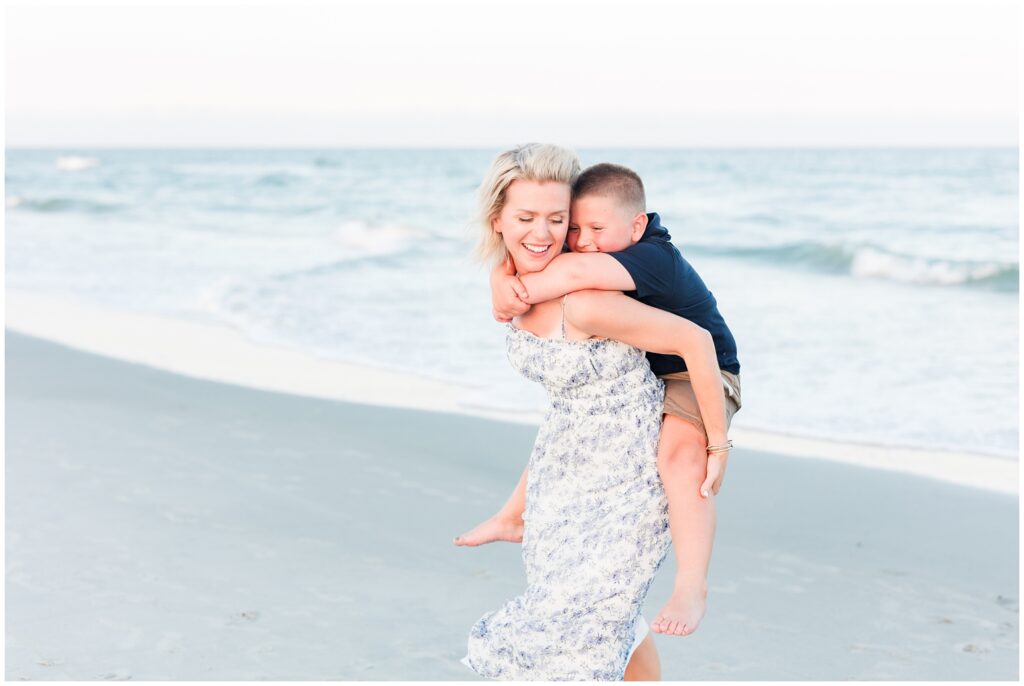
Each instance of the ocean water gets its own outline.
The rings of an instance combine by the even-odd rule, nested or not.
[[[634,167],[645,179],[649,209],[660,213],[676,244],[709,284],[738,342],[745,402],[735,425],[810,437],[969,451],[1016,458],[1018,438],[1018,150],[778,150],[580,150],[584,164],[610,160]],[[533,411],[544,405],[541,391],[512,373],[504,356],[504,327],[491,319],[486,272],[469,258],[476,187],[496,150],[14,150],[6,151],[6,265],[8,286],[124,309],[231,325],[254,341],[289,346],[316,354],[458,381],[471,387],[465,404]]]

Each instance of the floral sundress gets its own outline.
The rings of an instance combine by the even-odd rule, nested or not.
[[[543,338],[509,324],[506,344],[509,360],[526,378],[544,385],[551,400],[529,459],[522,554],[527,580],[525,592],[482,616],[470,629],[467,655],[460,660],[480,676],[500,680],[622,680],[628,660],[649,629],[640,612],[650,586],[671,547],[667,500],[657,468],[657,449],[662,420],[664,385],[652,372],[642,350],[611,339],[566,340],[563,302],[562,338]]]

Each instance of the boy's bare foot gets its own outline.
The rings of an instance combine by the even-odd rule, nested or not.
[[[499,515],[495,515],[461,536],[455,537],[453,543],[460,546],[476,546],[497,541],[506,541],[516,543],[521,543],[523,538],[524,523],[521,517],[510,517]]]
[[[651,628],[654,632],[670,635],[690,635],[696,630],[705,613],[707,590],[706,584],[701,588],[686,587],[677,585],[670,599],[662,609],[651,624]]]

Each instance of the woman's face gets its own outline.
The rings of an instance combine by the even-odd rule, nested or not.
[[[552,181],[544,182],[515,180],[507,188],[504,206],[500,214],[492,222],[492,229],[501,234],[505,245],[519,273],[541,271],[561,250],[566,236],[570,208],[571,190],[568,184]]]

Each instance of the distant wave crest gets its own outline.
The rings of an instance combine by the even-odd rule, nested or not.
[[[275,172],[262,175],[256,181],[254,185],[264,187],[287,187],[303,179],[300,176],[286,172]]]
[[[313,160],[313,165],[316,167],[336,167],[341,166],[341,162],[336,159],[321,156],[317,157]]]
[[[340,225],[332,235],[330,245],[325,247],[335,254],[335,258],[299,269],[278,274],[275,279],[288,281],[296,278],[328,276],[340,270],[350,269],[357,264],[375,264],[379,266],[401,267],[401,260],[416,255],[422,254],[424,245],[430,245],[451,240],[426,230],[396,225],[385,225],[371,226],[359,221],[350,221]]]
[[[847,274],[857,278],[878,278],[901,282],[943,286],[979,286],[1002,291],[1017,291],[1019,287],[1019,265],[1014,262],[956,260],[931,258],[901,254],[870,245],[855,246],[809,242],[798,242],[774,246],[729,246],[687,245],[685,249],[699,254],[756,259],[769,262],[798,265],[831,273]]]
[[[97,158],[77,156],[59,156],[55,162],[57,169],[64,171],[79,171],[95,167],[99,165],[99,161]]]
[[[991,261],[960,261],[914,257],[889,253],[865,246],[854,253],[850,269],[852,275],[860,277],[875,277],[914,283],[945,285],[986,285],[1002,290],[1018,290],[1019,266],[1015,263],[1002,263]]]
[[[124,207],[119,204],[102,202],[80,198],[67,197],[31,198],[12,196],[8,196],[6,204],[7,209],[16,209],[20,211],[29,211],[43,213],[78,212],[89,214],[102,214],[120,211]]]

